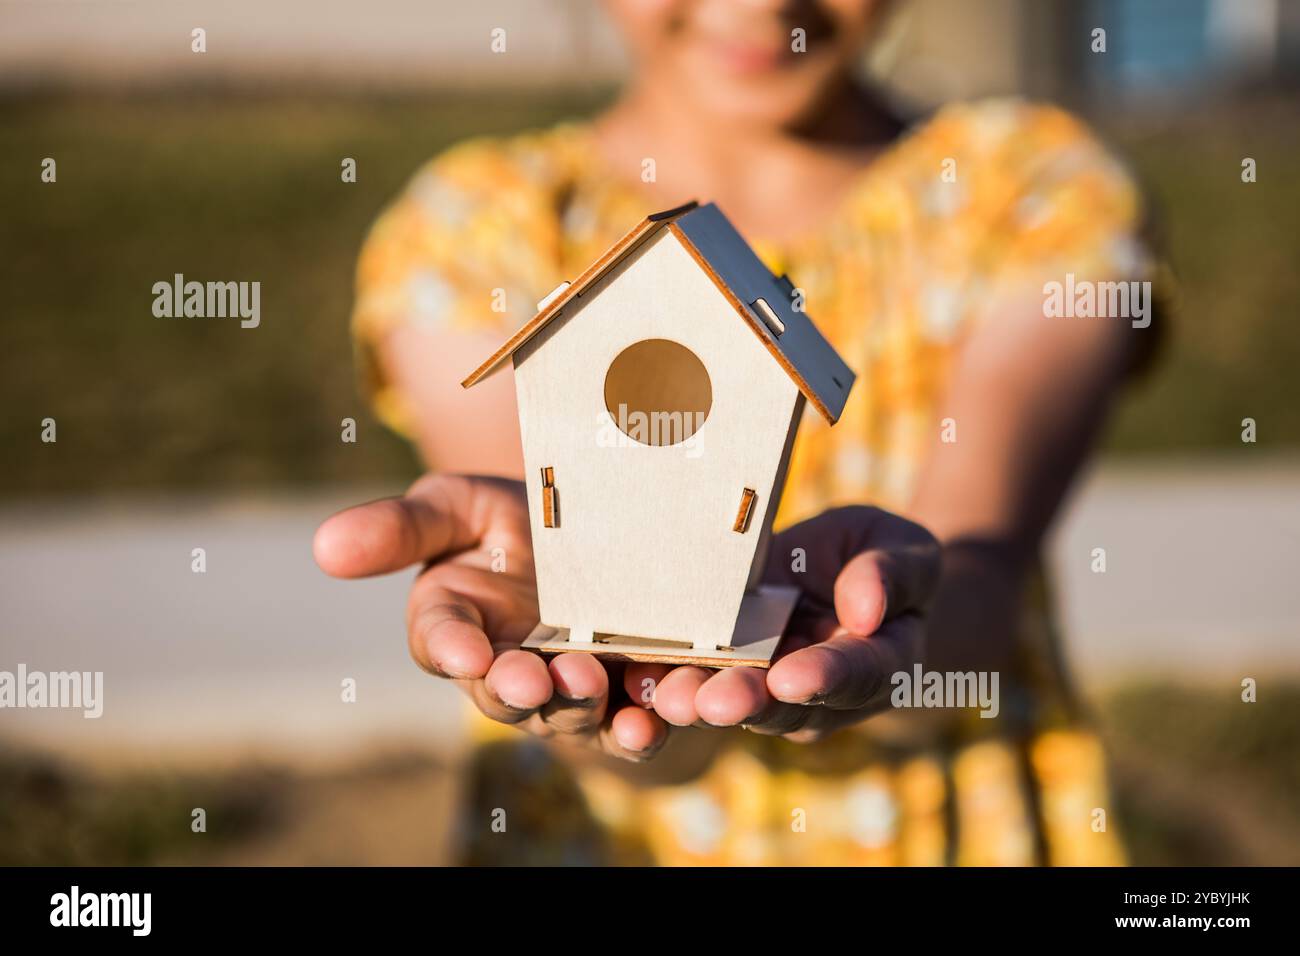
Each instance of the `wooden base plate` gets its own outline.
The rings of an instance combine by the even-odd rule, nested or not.
[[[799,596],[798,588],[762,585],[757,591],[747,593],[743,599],[730,647],[699,650],[685,643],[598,633],[594,642],[570,642],[568,629],[539,624],[521,646],[545,655],[563,653],[586,653],[612,660],[693,665],[716,668],[743,666],[769,668]]]

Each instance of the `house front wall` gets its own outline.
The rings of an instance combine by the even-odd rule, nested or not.
[[[798,390],[679,242],[666,229],[647,241],[515,354],[516,378],[542,622],[574,631],[684,641],[705,648],[729,643],[758,545],[774,514],[773,490],[801,398]],[[605,382],[610,365],[627,347],[647,339],[666,339],[686,347],[704,364],[711,384],[711,406],[702,427],[684,443],[659,447],[642,444],[620,431],[606,407]],[[555,491],[555,527],[544,526],[543,469],[550,469]],[[747,530],[740,534],[732,528],[746,487],[757,492]]]

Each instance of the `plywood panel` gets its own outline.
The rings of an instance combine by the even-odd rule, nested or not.
[[[797,588],[768,586],[748,593],[742,603],[730,645],[724,648],[702,649],[685,646],[673,646],[625,636],[597,635],[594,640],[578,639],[565,629],[539,625],[523,643],[523,647],[546,655],[562,653],[588,653],[603,659],[719,668],[746,666],[768,668],[773,659],[798,599]]]
[[[806,397],[829,422],[837,422],[856,377],[805,312],[794,310],[787,288],[769,270],[715,204],[706,204],[673,221],[668,228],[685,242],[704,270],[712,276],[744,322],[799,385]],[[761,297],[775,314],[782,329],[778,336],[753,304]]]
[[[649,239],[514,354],[542,620],[553,627],[687,642],[710,649],[730,640],[757,549],[770,527],[789,429],[802,396],[792,382],[674,236],[665,231]],[[605,373],[616,356],[634,342],[655,337],[678,342],[699,357],[710,375],[712,402],[707,421],[687,443],[660,448],[639,444],[617,430],[604,406]],[[542,528],[541,467],[554,467],[561,515],[558,528]],[[757,493],[749,528],[743,535],[732,531],[739,495],[746,486]]]

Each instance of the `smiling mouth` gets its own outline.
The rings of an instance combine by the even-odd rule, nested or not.
[[[704,45],[710,56],[729,70],[736,73],[749,74],[774,71],[788,66],[793,60],[795,54],[788,43],[752,43],[727,39],[707,39]]]

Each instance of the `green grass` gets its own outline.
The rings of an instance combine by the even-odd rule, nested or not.
[[[1101,724],[1114,760],[1115,792],[1123,834],[1134,862],[1156,865],[1294,865],[1300,861],[1300,684],[1264,680],[1256,703],[1242,702],[1238,685],[1230,681],[1217,691],[1173,684],[1134,683],[1105,695],[1099,708]]]
[[[352,480],[400,480],[417,469],[409,450],[375,424],[356,395],[346,328],[355,255],[368,223],[422,161],[464,136],[539,126],[596,108],[604,95],[444,94],[402,99],[329,95],[253,97],[204,93],[179,96],[43,96],[0,100],[0,287],[4,294],[0,365],[6,400],[0,423],[0,495],[281,485]],[[1291,382],[1300,361],[1300,333],[1295,326],[1300,252],[1300,153],[1296,127],[1264,111],[1239,111],[1191,126],[1117,135],[1166,210],[1174,256],[1185,278],[1185,310],[1162,368],[1123,407],[1109,447],[1122,455],[1236,447],[1242,417],[1258,419],[1261,446],[1300,447],[1300,412]],[[244,331],[233,321],[166,321],[151,316],[152,284],[179,272],[196,279],[261,280],[263,326]],[[1237,176],[1241,154],[1259,160],[1260,183],[1245,187]],[[358,445],[339,442],[339,419],[351,416],[360,423]],[[358,160],[359,182],[342,184],[338,166],[345,155]],[[40,183],[40,162],[47,155],[58,160],[58,184]],[[58,444],[40,443],[40,422],[48,416],[58,420]]]
[[[415,462],[405,446],[378,426],[357,396],[347,329],[355,257],[368,225],[420,163],[463,136],[548,124],[592,104],[575,98],[453,95],[420,101],[322,98],[55,98],[0,102],[0,288],[5,289],[0,371],[7,399],[0,425],[0,494],[184,487],[220,487],[397,478],[415,474]],[[179,272],[193,279],[261,280],[262,324],[243,330],[236,321],[170,321],[153,317],[151,286]],[[357,445],[340,442],[340,420],[348,416],[360,424]],[[39,182],[40,163],[48,155],[58,162],[57,184]],[[341,158],[357,159],[358,183],[340,182]],[[40,421],[57,419],[58,443],[40,443]]]
[[[1209,449],[1240,449],[1241,420],[1250,416],[1258,422],[1258,446],[1293,449],[1300,444],[1300,408],[1295,384],[1300,355],[1300,128],[1294,121],[1296,101],[1222,106],[1171,125],[1166,121],[1153,131],[1130,125],[1111,136],[1155,202],[1170,258],[1178,274],[1182,301],[1164,357],[1149,382],[1134,390],[1119,416],[1111,437],[1111,449],[1124,453],[1143,454]],[[1251,185],[1240,182],[1242,158],[1255,158],[1259,180]]]
[[[283,795],[288,779],[284,773],[248,768],[215,781],[161,770],[106,777],[53,760],[0,748],[0,865],[145,865],[172,859],[191,860],[196,846],[207,855],[258,837],[284,823]],[[203,808],[206,816],[202,843],[194,836],[194,808]]]
[[[426,831],[437,814],[450,813],[453,767],[428,754],[378,751],[361,761],[324,772],[263,763],[209,772],[171,770],[159,762],[146,769],[104,773],[3,746],[0,740],[0,865],[211,863],[393,862],[446,863],[445,855],[412,860],[401,851],[413,834]],[[1148,682],[1134,683],[1101,696],[1096,710],[1110,754],[1116,822],[1133,865],[1295,865],[1300,859],[1300,683],[1266,680],[1256,703],[1242,703],[1232,682],[1218,689]],[[379,804],[391,816],[386,827],[359,838]],[[208,830],[200,837],[191,832],[192,808],[206,809]],[[562,838],[578,840],[575,830]]]

